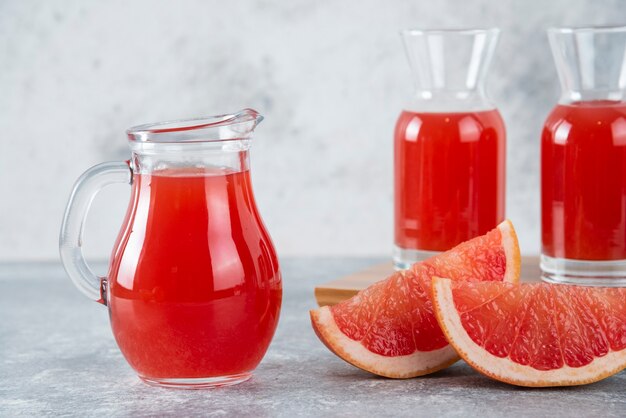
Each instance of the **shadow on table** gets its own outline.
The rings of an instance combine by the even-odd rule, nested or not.
[[[515,391],[525,393],[541,392],[545,394],[550,393],[562,393],[573,394],[583,391],[587,394],[594,392],[606,395],[612,393],[621,394],[622,385],[616,384],[615,379],[622,380],[624,373],[613,376],[599,382],[587,385],[564,387],[527,387],[517,386],[498,381],[483,375],[474,370],[464,362],[460,361],[450,367],[428,375],[405,379],[392,379],[374,375],[366,371],[348,365],[340,369],[332,370],[328,374],[336,379],[348,382],[365,381],[381,383],[386,382],[409,382],[439,386],[446,389],[463,388],[475,390],[482,389],[488,389],[492,391]]]

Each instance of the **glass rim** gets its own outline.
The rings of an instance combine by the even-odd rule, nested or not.
[[[400,35],[442,35],[446,34],[457,35],[474,35],[486,33],[491,34],[497,34],[501,32],[500,28],[496,27],[488,27],[484,28],[443,28],[423,29],[411,28],[400,30]]]
[[[592,26],[582,26],[560,27],[550,27],[546,29],[547,33],[552,34],[567,34],[588,33],[592,32],[597,33],[626,33],[626,25],[600,25],[596,26],[590,25]]]
[[[253,109],[247,108],[241,111],[234,113],[183,119],[179,119],[143,124],[131,127],[125,130],[130,142],[153,143],[177,143],[200,142],[213,142],[230,141],[246,139],[256,126],[259,123],[263,120],[263,116]],[[217,128],[253,122],[253,127],[239,137],[219,138],[211,138],[201,134],[202,132]],[[203,138],[189,138],[190,134],[194,134]],[[180,138],[174,138],[172,137],[179,134]]]

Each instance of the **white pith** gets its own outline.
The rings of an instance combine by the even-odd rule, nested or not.
[[[348,337],[337,327],[331,309],[327,306],[311,312],[320,333],[322,333],[326,341],[340,357],[358,367],[382,376],[398,378],[412,377],[433,372],[449,365],[459,359],[453,348],[449,345],[433,351],[417,351],[409,355],[390,357],[377,354],[370,351],[359,342]]]
[[[437,317],[443,330],[451,344],[462,358],[480,372],[499,380],[523,386],[555,386],[584,384],[594,382],[618,372],[626,367],[626,350],[618,351],[611,351],[604,356],[595,358],[591,363],[585,366],[575,368],[565,365],[561,368],[547,371],[538,370],[530,366],[518,364],[507,357],[503,358],[495,356],[474,342],[462,326],[460,315],[455,307],[450,280],[442,279],[434,279],[433,284],[434,303],[437,313]]]
[[[518,283],[519,280],[520,268],[519,261],[520,259],[519,248],[516,235],[513,227],[510,221],[506,220],[498,225],[501,235],[501,245],[504,249],[506,260],[506,267],[505,274],[503,278],[503,282]]]

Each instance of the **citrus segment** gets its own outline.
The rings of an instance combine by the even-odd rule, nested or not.
[[[363,290],[352,298],[331,307],[326,306],[310,312],[313,328],[323,343],[338,356],[356,366],[381,376],[403,378],[427,374],[448,366],[459,359],[448,344],[435,318],[430,297],[431,276],[444,274],[457,280],[505,280],[516,282],[519,277],[519,249],[514,229],[508,220],[487,234],[473,239],[446,252],[414,265],[408,270],[395,273],[386,279]]]
[[[498,380],[522,386],[560,386],[590,383],[614,374],[626,367],[626,289],[602,288],[542,284],[476,283],[436,279],[432,283],[433,302],[437,319],[448,340],[462,358],[479,371]]]

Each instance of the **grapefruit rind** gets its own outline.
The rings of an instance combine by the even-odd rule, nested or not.
[[[501,245],[504,251],[506,260],[506,270],[503,278],[503,282],[518,283],[520,278],[521,258],[517,235],[511,222],[507,219],[496,227],[500,230],[501,236]]]
[[[432,298],[436,317],[443,332],[451,346],[455,349],[459,356],[480,373],[497,380],[514,385],[531,387],[570,386],[581,385],[596,382],[617,373],[626,368],[626,350],[618,351],[611,351],[603,357],[596,357],[590,364],[575,368],[565,365],[558,369],[543,371],[529,366],[516,363],[507,358],[501,358],[492,354],[474,342],[463,327],[460,316],[455,306],[452,291],[452,280],[441,278],[433,278],[432,285]]]
[[[417,351],[409,355],[390,357],[377,354],[370,351],[358,341],[353,340],[342,333],[336,324],[329,306],[325,306],[319,309],[310,311],[311,321],[315,331],[320,339],[328,348],[342,359],[363,370],[385,377],[401,379],[414,377],[429,374],[448,367],[460,359],[450,345],[431,351]],[[420,366],[420,370],[415,370],[416,365]]]

